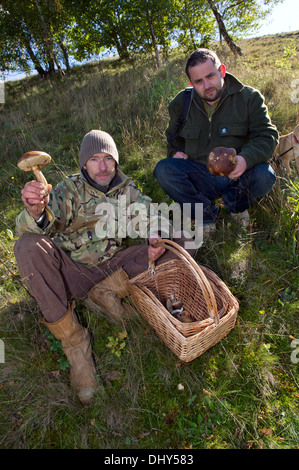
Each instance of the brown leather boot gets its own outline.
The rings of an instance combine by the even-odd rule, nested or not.
[[[129,295],[128,284],[129,277],[121,267],[111,275],[96,285],[91,289],[85,302],[87,307],[105,316],[109,320],[115,323],[120,323],[124,316],[125,310],[120,300]]]
[[[56,339],[60,340],[62,344],[62,348],[66,355],[71,367],[70,378],[72,386],[75,388],[79,399],[83,404],[90,404],[92,400],[97,387],[96,372],[92,356],[91,342],[89,333],[78,321],[74,311],[74,301],[69,307],[67,312],[63,318],[55,322],[50,323],[43,321],[49,329]]]

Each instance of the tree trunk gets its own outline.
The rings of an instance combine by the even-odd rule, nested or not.
[[[45,78],[47,74],[47,71],[45,71],[38,59],[32,50],[30,42],[25,33],[22,30],[21,35],[22,33],[23,43],[30,58],[34,65],[35,70],[36,70],[41,78]]]
[[[234,54],[237,55],[242,56],[243,52],[240,47],[236,45],[232,38],[229,35],[225,27],[221,14],[220,14],[212,0],[207,0],[209,5],[212,10],[218,24],[220,34],[220,38],[222,36]]]
[[[71,67],[70,67],[68,54],[67,49],[63,43],[63,41],[61,40],[59,40],[59,45],[62,51],[67,72],[70,72]]]
[[[53,61],[55,63],[58,70],[61,75],[63,76],[64,74],[63,70],[62,70],[58,60],[54,49],[54,45],[47,25],[45,20],[39,3],[38,0],[34,0],[39,13],[44,34],[44,41],[45,47],[47,51],[48,57],[49,62],[51,63]],[[51,66],[49,72],[50,73],[54,72],[54,68],[53,71]]]
[[[149,10],[147,10],[146,15],[147,13],[147,18],[151,36],[152,40],[153,47],[155,54],[157,66],[158,70],[162,68],[162,61],[161,63],[159,52],[155,35],[151,17],[150,16]]]
[[[118,35],[115,33],[114,39],[114,43],[118,53],[120,60],[129,61],[130,61],[130,54],[127,49],[127,47],[123,45]]]

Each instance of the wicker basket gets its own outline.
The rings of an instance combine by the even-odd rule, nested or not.
[[[190,362],[220,341],[226,336],[235,325],[239,304],[224,282],[220,280],[214,272],[207,268],[198,265],[186,250],[171,240],[160,240],[159,242],[166,248],[175,253],[178,258],[173,259],[138,275],[130,281],[130,294],[135,306],[153,328],[157,334],[171,351],[184,362]],[[186,314],[193,319],[192,323],[183,323],[172,315],[166,308],[166,302],[172,295],[181,300]]]

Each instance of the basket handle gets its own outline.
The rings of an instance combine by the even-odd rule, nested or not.
[[[208,309],[209,313],[215,321],[215,325],[218,325],[219,321],[219,318],[216,300],[212,289],[210,284],[202,270],[189,253],[183,248],[179,245],[173,241],[168,239],[161,239],[156,242],[155,246],[161,245],[174,253],[178,257],[184,261],[193,272],[198,280],[202,290]],[[154,273],[155,269],[155,262],[151,259],[149,259],[149,267]]]

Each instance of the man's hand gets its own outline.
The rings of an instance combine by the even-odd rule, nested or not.
[[[247,167],[247,163],[243,156],[239,155],[236,155],[237,164],[234,170],[228,175],[230,177],[228,178],[234,179],[238,178],[246,171]]]
[[[25,184],[25,185],[21,192],[22,196],[21,198],[25,206],[29,212],[32,217],[36,220],[38,220],[42,214],[46,205],[49,203],[49,194],[52,189],[52,185],[48,185],[48,193],[45,197],[45,189],[43,184],[35,180]]]
[[[148,258],[154,261],[164,254],[165,250],[165,248],[159,245],[158,246],[154,246],[156,245],[158,240],[162,238],[159,235],[153,234],[148,238],[149,245],[148,250]]]
[[[176,152],[173,156],[173,158],[189,159],[187,158],[189,158],[188,155],[181,151]]]

